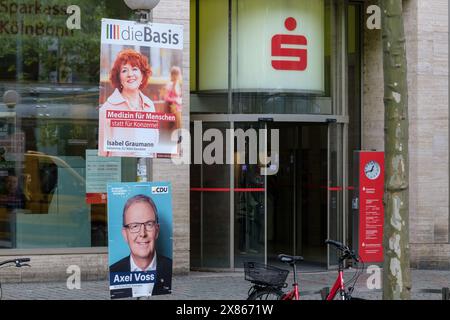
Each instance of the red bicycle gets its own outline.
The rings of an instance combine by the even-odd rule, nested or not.
[[[15,259],[7,260],[0,262],[0,269],[3,268],[10,266],[21,267],[26,266],[30,267],[30,265],[25,263],[30,261],[30,258],[17,258]],[[0,284],[0,301],[2,298],[2,290],[1,281]]]
[[[364,269],[364,265],[360,257],[357,256],[353,250],[341,243],[333,240],[326,240],[325,243],[333,246],[337,248],[341,253],[339,258],[338,271],[338,276],[330,292],[328,293],[324,293],[323,296],[324,300],[333,300],[339,292],[340,300],[354,300],[358,298],[352,297],[353,290],[358,279],[362,273]],[[351,259],[357,262],[361,262],[362,266],[348,282],[353,284],[346,289],[346,284],[344,281],[344,263],[346,259]]]
[[[277,257],[280,261],[289,264],[293,269],[293,279],[294,277],[293,289],[285,293],[281,289],[287,286],[286,279],[288,275],[289,271],[271,266],[254,262],[244,262],[245,280],[252,282],[253,286],[249,290],[247,300],[299,300],[299,287],[297,281],[296,262],[303,261],[303,257],[281,254]]]

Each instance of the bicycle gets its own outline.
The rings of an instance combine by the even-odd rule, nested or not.
[[[286,279],[290,271],[272,266],[253,262],[244,262],[245,280],[250,281],[254,285],[249,289],[247,300],[299,300],[299,288],[296,275],[296,262],[303,261],[303,257],[281,254],[277,257],[280,261],[289,264],[293,269],[293,274],[294,280],[293,285],[293,289],[285,293],[281,289],[287,287]]]
[[[26,266],[30,267],[30,265],[25,263],[30,261],[30,258],[17,258],[15,259],[7,260],[0,262],[0,269],[3,268],[11,266],[10,264],[14,264],[15,267],[21,267]],[[2,298],[2,291],[1,280],[0,283],[0,301]]]
[[[325,243],[329,245],[332,245],[342,252],[339,258],[338,271],[338,276],[332,287],[331,292],[323,294],[323,300],[333,300],[336,296],[338,292],[340,296],[341,300],[353,300],[358,299],[352,297],[353,290],[358,279],[362,273],[364,269],[364,264],[361,258],[357,256],[353,250],[341,243],[337,241],[331,240],[326,240]],[[346,259],[351,259],[358,263],[361,262],[362,266],[358,272],[346,283],[344,281],[344,263]],[[346,284],[351,283],[353,282],[353,285],[346,288]]]

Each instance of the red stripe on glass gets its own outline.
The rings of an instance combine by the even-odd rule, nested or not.
[[[205,192],[228,192],[232,191],[237,192],[264,192],[265,190],[265,188],[233,188],[235,189],[227,188],[193,188],[189,189],[192,191]]]

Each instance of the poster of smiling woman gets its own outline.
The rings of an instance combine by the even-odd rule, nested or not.
[[[171,135],[181,127],[182,105],[182,66],[183,26],[166,24],[146,24],[130,21],[107,19],[102,19],[101,53],[100,66],[99,134],[99,156],[142,157],[164,157],[177,155],[179,149],[178,138]]]
[[[111,298],[140,297],[167,294],[171,294],[172,272],[172,210],[171,187],[170,183],[164,182],[153,182],[151,183],[114,183],[108,184],[108,238],[109,252],[110,290]]]

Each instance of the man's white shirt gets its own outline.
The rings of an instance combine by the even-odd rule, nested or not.
[[[149,283],[145,284],[137,284],[133,285],[132,289],[132,293],[133,297],[144,296],[151,296],[154,287],[154,283]],[[141,272],[156,271],[156,265],[157,267],[156,258],[156,253],[155,253],[152,261],[148,267],[144,270],[140,269],[135,263],[131,255],[130,256],[130,261],[131,271],[134,272]]]

